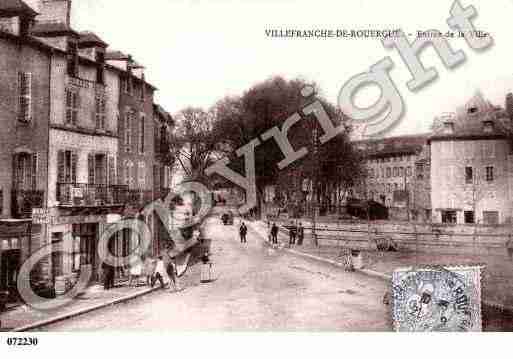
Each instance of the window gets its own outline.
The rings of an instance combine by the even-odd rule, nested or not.
[[[493,182],[494,180],[494,167],[492,166],[487,166],[486,169],[486,181],[489,182]]]
[[[88,183],[90,184],[103,185],[107,185],[108,176],[108,172],[107,155],[103,154],[88,154]]]
[[[399,168],[395,167],[393,169],[393,177],[397,177],[398,175],[398,169]]]
[[[124,91],[128,94],[132,94],[133,92],[133,80],[131,74],[127,74],[127,75],[124,80]]]
[[[474,224],[475,222],[475,220],[474,211],[465,211],[464,214],[464,219],[466,224]]]
[[[424,165],[421,163],[417,164],[416,165],[417,179],[421,180],[424,179]]]
[[[142,116],[139,121],[139,142],[138,140],[139,153],[144,153],[145,141],[145,118],[146,117]]]
[[[0,218],[3,214],[3,190],[4,189],[0,188]]]
[[[105,92],[103,91],[98,91],[96,92],[95,101],[95,121],[96,129],[104,130],[105,129],[106,119],[106,101]]]
[[[128,160],[129,161],[125,161],[125,165],[123,169],[123,184],[129,186],[129,188],[134,188],[134,180],[135,176],[133,174],[133,164],[132,162]]]
[[[392,168],[388,167],[386,169],[386,177],[389,178],[391,177],[391,169]]]
[[[143,162],[139,162],[138,171],[138,178],[139,186],[141,189],[145,189],[146,185],[146,176],[145,165]]]
[[[124,141],[126,152],[130,152],[131,150],[131,144],[132,130],[131,132],[132,120],[135,114],[131,111],[128,111],[125,116],[124,131]]]
[[[457,215],[456,211],[450,210],[445,210],[447,211],[442,211],[442,223],[451,224],[456,224],[457,222]]]
[[[473,182],[473,168],[471,167],[465,167],[465,183],[468,184],[472,184]]]
[[[484,224],[489,225],[497,225],[499,222],[499,212],[497,211],[484,211],[483,214],[483,220]]]
[[[69,42],[68,45],[67,63],[68,75],[72,77],[78,77],[78,49],[77,44],[73,42]]]
[[[24,153],[15,155],[14,160],[14,176],[13,181],[15,190],[35,190],[37,186],[38,158],[38,154],[33,154]]]
[[[399,170],[399,175],[400,177],[404,177],[404,172],[405,174],[404,169],[404,167],[400,167]]]
[[[72,233],[75,241],[79,242],[80,252],[80,265],[94,265],[96,252],[97,232],[97,224],[73,224]]]
[[[406,175],[409,177],[412,176],[412,167],[410,166],[408,166],[406,171]]]
[[[76,90],[67,88],[66,91],[66,117],[65,122],[69,125],[76,125],[78,121],[79,98],[79,92]]]
[[[32,74],[25,72],[19,72],[19,106],[18,117],[19,121],[24,122],[30,122],[32,119]]]
[[[68,183],[75,184],[77,181],[77,155],[74,151],[66,150],[59,150],[58,153],[58,164],[57,168],[58,172],[58,183]]]

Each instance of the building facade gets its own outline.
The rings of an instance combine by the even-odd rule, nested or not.
[[[159,130],[159,138],[165,137],[170,119],[156,118],[153,100],[155,88],[145,80],[143,67],[136,64],[130,56],[113,56],[105,42],[94,33],[74,31],[70,22],[71,0],[24,1],[10,0],[0,4],[0,116],[2,127],[0,134],[0,164],[4,169],[0,175],[0,226],[10,237],[0,236],[0,290],[12,284],[23,261],[43,246],[64,247],[66,252],[57,251],[40,262],[31,279],[36,286],[52,288],[57,278],[73,279],[85,266],[91,267],[93,282],[101,277],[101,264],[98,255],[98,241],[105,227],[123,217],[143,219],[154,232],[156,220],[151,214],[141,218],[140,211],[145,205],[162,196],[163,176],[169,182],[170,172],[162,168],[164,157],[157,159],[156,134]],[[128,255],[138,243],[133,233],[125,231],[111,238],[110,250],[117,256]],[[160,247],[154,244],[152,254],[160,254]]]
[[[367,170],[367,175],[362,184],[356,188],[353,196],[378,202],[388,208],[391,219],[414,219],[425,220],[430,217],[431,205],[429,185],[429,165],[430,159],[427,135],[416,135],[414,136],[406,136],[392,137],[376,140],[359,141],[355,142],[355,146],[364,153],[364,159]]]
[[[513,177],[510,129],[510,124],[503,109],[491,105],[478,94],[454,114],[449,114],[439,120],[433,134],[430,139],[432,164],[431,172],[432,202],[434,222],[442,223],[479,224],[493,225],[511,222],[512,211]]]

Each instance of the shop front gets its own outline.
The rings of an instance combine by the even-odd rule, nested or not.
[[[29,255],[30,251],[30,241],[32,230],[32,225],[31,221],[23,220],[0,220],[0,296],[8,302],[16,302],[19,298],[17,288],[17,284],[18,274],[22,264],[23,259]]]

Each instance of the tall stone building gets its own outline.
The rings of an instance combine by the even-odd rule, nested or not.
[[[93,32],[76,32],[70,22],[71,0],[43,0],[39,1],[3,0],[0,4],[0,119],[2,127],[0,134],[0,164],[4,170],[0,174],[0,289],[15,286],[15,279],[21,263],[37,250],[45,246],[64,247],[68,253],[56,252],[39,264],[31,279],[36,286],[51,288],[56,278],[72,278],[87,265],[92,271],[94,280],[98,280],[101,273],[97,248],[100,235],[108,224],[124,217],[135,217],[145,220],[154,231],[156,221],[155,217],[140,218],[139,211],[148,203],[162,196],[160,181],[154,180],[156,158],[155,133],[161,129],[163,120],[155,118],[153,95],[156,89],[144,79],[144,68],[120,53],[108,51],[108,44]],[[126,231],[112,238],[111,251],[117,255],[127,255],[138,244],[134,234]],[[155,255],[161,249],[155,246]]]

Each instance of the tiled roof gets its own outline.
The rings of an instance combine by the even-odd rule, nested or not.
[[[0,14],[12,15],[21,14],[25,14],[31,16],[35,16],[39,14],[35,11],[22,0],[0,0]]]
[[[39,22],[31,28],[31,34],[35,36],[51,35],[59,33],[65,33],[74,35],[78,37],[80,35],[66,24],[62,23],[43,23]]]
[[[106,60],[128,60],[129,58],[129,56],[125,54],[120,51],[107,51],[105,56]]]
[[[411,154],[421,152],[429,137],[426,133],[419,135],[411,135],[391,137],[378,139],[359,141],[354,143],[356,147],[361,149],[368,156],[377,157],[377,156],[381,157]]]
[[[99,36],[92,32],[87,31],[85,32],[81,32],[80,34],[79,45],[81,45],[85,46],[90,44],[102,46],[100,47],[108,47],[108,44],[102,40]]]

